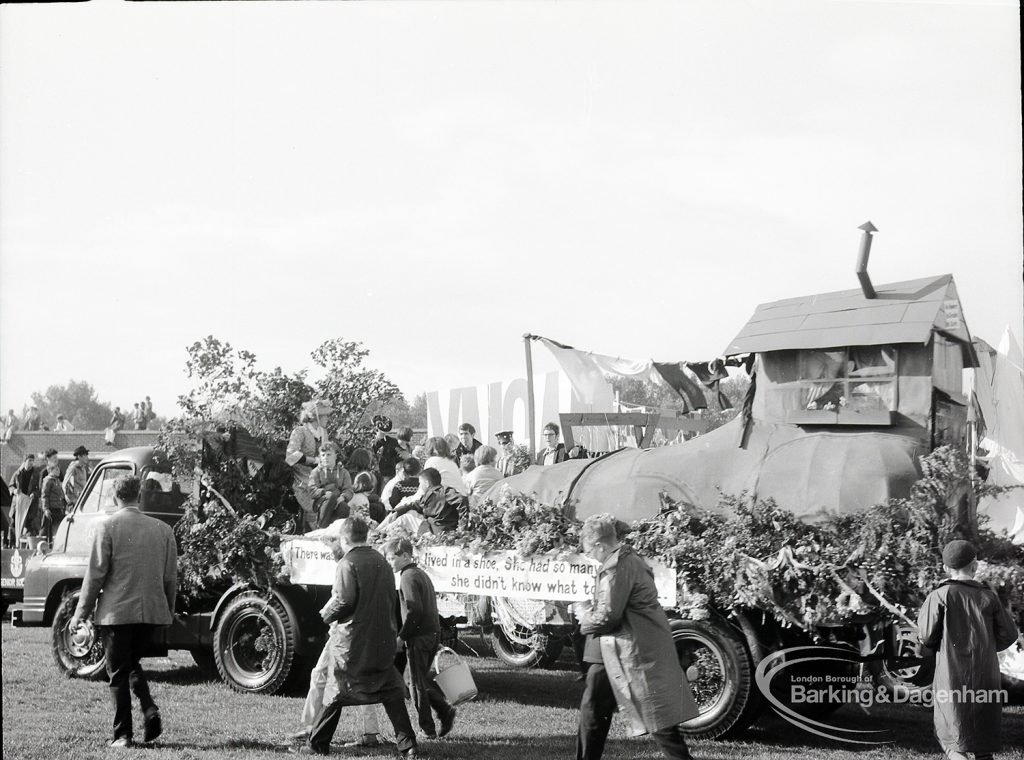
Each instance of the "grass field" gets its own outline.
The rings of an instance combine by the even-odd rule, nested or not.
[[[57,673],[50,656],[48,629],[14,629],[5,623],[2,634],[3,760],[86,759],[133,753],[150,760],[195,760],[204,759],[253,760],[288,754],[283,736],[295,727],[302,703],[301,696],[250,696],[235,693],[219,682],[206,680],[186,652],[144,661],[155,697],[164,715],[164,736],[152,747],[129,750],[107,749],[112,714],[106,683],[62,679]],[[573,757],[575,746],[575,724],[581,688],[566,660],[564,669],[521,671],[509,670],[493,658],[470,657],[481,694],[476,701],[460,706],[456,728],[448,739],[420,744],[425,754],[435,758],[521,760]],[[847,728],[891,729],[892,745],[867,749],[851,748],[807,734],[774,717],[764,717],[738,741],[692,741],[693,757],[711,760],[776,760],[795,757],[820,758],[826,760],[892,758],[906,760],[941,757],[931,731],[931,714],[922,708],[907,706],[874,707],[868,715],[857,706],[845,706],[831,720]],[[657,758],[661,755],[649,740],[628,738],[617,719],[604,756],[608,758]],[[1024,760],[1024,707],[1004,709],[1005,757]],[[355,736],[355,711],[345,711],[335,740],[340,743]],[[394,752],[336,749],[336,754],[371,759],[395,757]],[[478,651],[485,649],[479,640],[470,637],[466,641]]]

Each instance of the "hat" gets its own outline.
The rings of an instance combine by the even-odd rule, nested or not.
[[[80,445],[73,451],[73,455],[76,457],[83,455],[88,455],[89,451],[84,445]]]
[[[372,423],[378,431],[386,433],[391,431],[393,425],[391,419],[384,415],[373,415]]]
[[[513,435],[513,431],[503,431],[495,433],[496,440],[501,444],[503,444],[511,442]]]
[[[942,552],[942,557],[944,565],[954,570],[959,570],[964,568],[976,559],[977,555],[977,549],[971,542],[964,540],[953,540],[946,545]]]

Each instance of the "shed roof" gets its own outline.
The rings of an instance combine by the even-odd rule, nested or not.
[[[970,339],[952,275],[944,275],[877,286],[875,299],[866,298],[860,288],[788,299],[759,305],[750,320],[724,351],[725,355],[803,348],[821,349],[834,347],[904,343],[927,343],[934,330],[969,345]]]

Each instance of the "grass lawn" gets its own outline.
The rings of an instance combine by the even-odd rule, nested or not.
[[[302,696],[249,696],[235,693],[221,683],[206,680],[187,653],[172,652],[170,657],[145,660],[154,696],[163,713],[164,734],[152,748],[116,751],[106,748],[112,716],[106,683],[62,679],[53,665],[49,648],[49,629],[15,629],[5,624],[2,632],[3,760],[39,760],[61,758],[80,760],[132,753],[154,760],[222,758],[245,760],[287,755],[284,735],[295,728],[302,702]],[[426,755],[436,758],[523,760],[572,757],[575,750],[575,724],[582,685],[575,681],[570,662],[563,661],[564,669],[521,671],[510,670],[493,658],[470,658],[481,695],[473,702],[461,706],[454,731],[448,739],[420,744]],[[776,760],[795,757],[871,760],[885,758],[913,759],[941,757],[931,731],[931,712],[912,706],[875,707],[868,714],[856,706],[844,706],[830,721],[847,728],[890,729],[891,745],[864,749],[851,748],[807,734],[775,717],[764,717],[740,741],[691,741],[693,757],[720,760]],[[652,741],[628,738],[619,719],[615,721],[605,758],[656,758],[661,756]],[[1024,760],[1024,707],[1004,708],[1004,757]],[[344,711],[336,739],[339,743],[354,737],[356,712]],[[395,757],[394,752],[336,749],[336,753],[367,759]],[[471,637],[466,641],[478,651],[485,651],[481,641]],[[381,711],[382,726],[388,725]]]

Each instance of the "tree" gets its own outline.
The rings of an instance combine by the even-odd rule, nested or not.
[[[372,415],[379,413],[390,403],[403,398],[400,389],[381,372],[364,366],[363,362],[370,352],[360,343],[337,338],[325,342],[312,352],[311,357],[316,364],[325,370],[323,378],[315,384],[315,398],[329,400],[333,408],[325,427],[341,441],[357,445],[368,444],[373,436]]]
[[[57,414],[63,414],[79,430],[102,430],[107,426],[112,414],[112,408],[109,403],[99,401],[95,390],[91,384],[85,381],[77,381],[72,379],[65,385],[50,385],[44,393],[35,392],[31,394],[32,404],[38,408],[43,423],[52,429],[55,423]],[[22,417],[27,413],[25,408]]]
[[[305,369],[290,374],[278,367],[268,372],[258,368],[256,355],[210,335],[187,348],[186,374],[194,385],[190,391],[179,397],[180,414],[161,431],[160,447],[166,452],[177,476],[198,477],[202,486],[176,528],[182,545],[179,560],[180,591],[186,600],[218,592],[234,581],[267,588],[281,569],[280,536],[294,531],[300,514],[292,493],[294,473],[284,460],[283,442],[298,423],[302,404],[315,398],[330,402],[333,411],[322,422],[329,436],[347,444],[368,445],[372,436],[372,415],[380,411],[409,409],[398,387],[380,372],[364,365],[369,352],[361,343],[338,338],[321,344],[310,356],[324,377],[310,384]]]
[[[182,414],[175,424],[179,427],[198,424],[209,426],[210,422],[235,423],[267,442],[284,439],[298,423],[302,404],[313,399],[322,399],[331,403],[332,411],[322,423],[333,438],[357,445],[368,444],[373,435],[372,416],[379,413],[389,414],[397,426],[405,423],[410,410],[399,388],[382,373],[363,364],[370,352],[361,343],[338,338],[324,342],[311,353],[311,359],[322,371],[322,378],[310,384],[305,369],[288,375],[279,366],[268,372],[258,369],[256,355],[210,336],[187,348],[186,374],[195,384],[190,392],[179,397]]]

